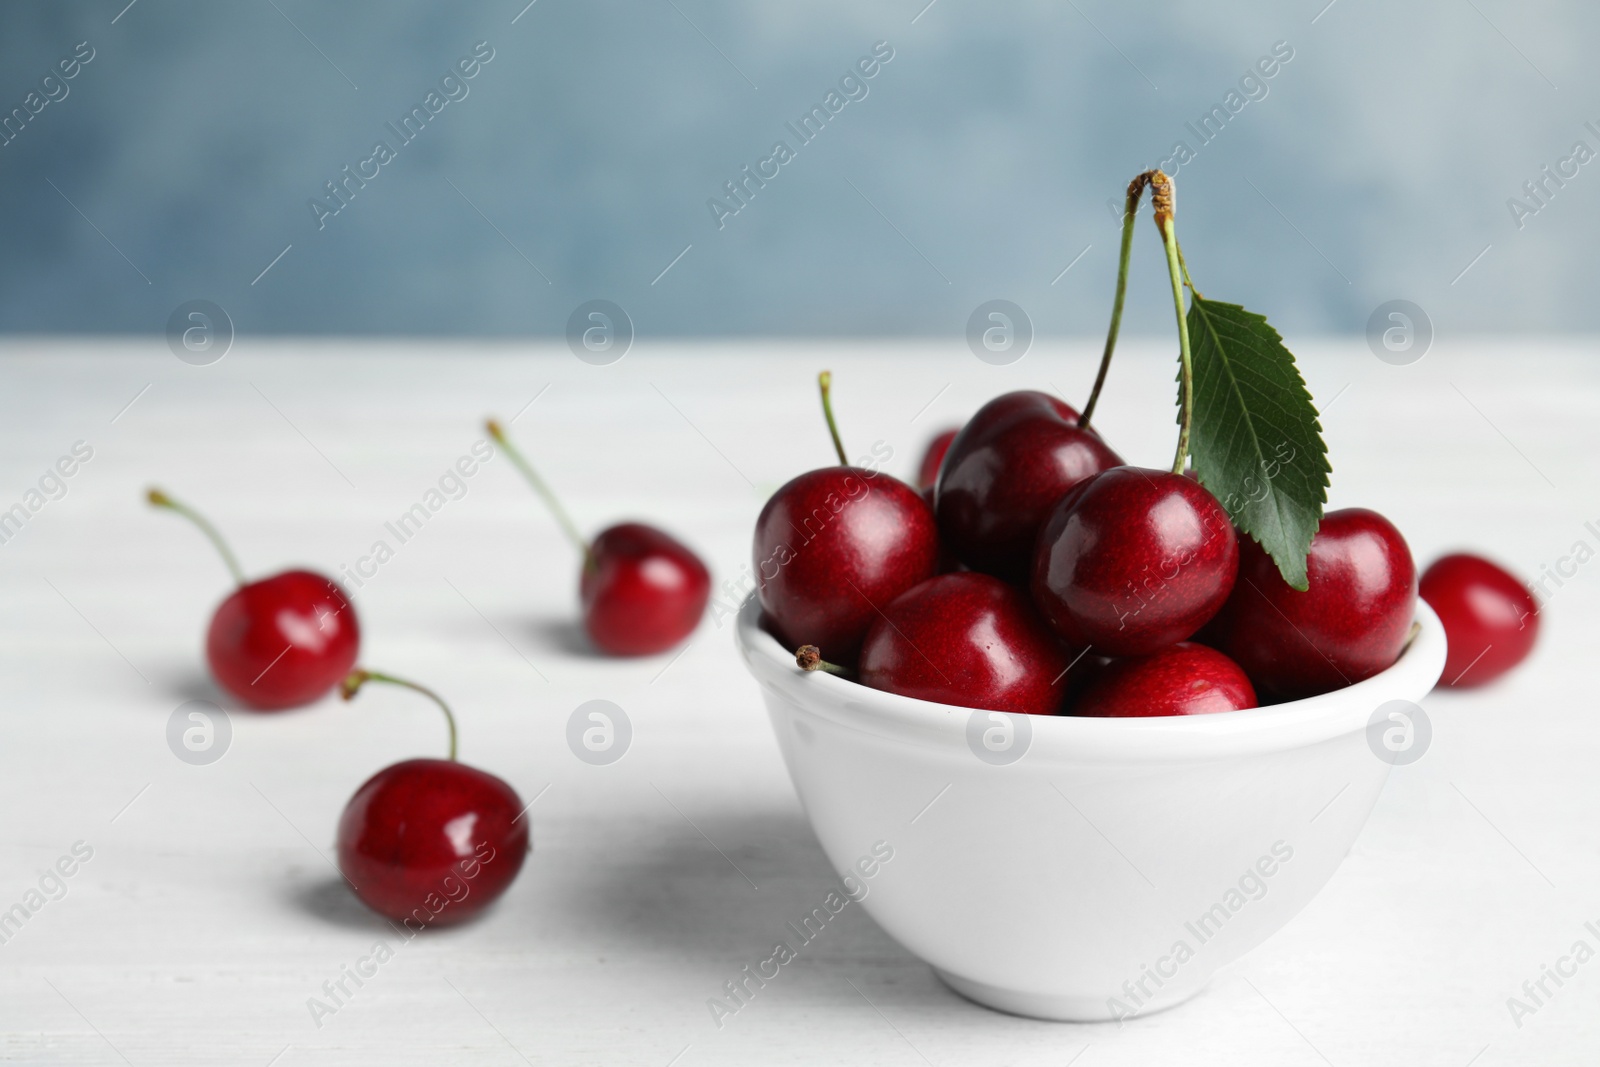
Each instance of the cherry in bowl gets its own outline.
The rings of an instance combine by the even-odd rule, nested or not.
[[[1259,691],[1283,701],[1332,691],[1368,678],[1392,665],[1403,649],[1413,626],[1417,588],[1415,565],[1403,536],[1386,518],[1368,509],[1352,508],[1326,512],[1311,543],[1307,560],[1308,590],[1298,591],[1286,584],[1273,560],[1249,538],[1241,538],[1238,577],[1227,603],[1200,637],[1242,666]]]
[[[1246,673],[1227,656],[1201,644],[1182,641],[1149,655],[1116,659],[1096,669],[1069,709],[1071,714],[1090,717],[1150,717],[1207,714],[1257,707],[1257,697]]]
[[[1079,413],[1069,405],[1040,391],[1020,391],[1000,395],[978,410],[953,440],[940,468],[934,499],[940,532],[956,556],[969,567],[1023,584],[1028,580],[1039,529],[1062,496],[1083,479],[1124,462],[1092,429],[1079,426]]]
[[[356,613],[345,591],[333,580],[309,570],[296,569],[248,582],[231,550],[213,525],[194,509],[156,488],[146,494],[149,504],[178,513],[193,522],[216,547],[239,587],[217,607],[209,624],[205,644],[207,662],[218,686],[245,706],[266,712],[309,704],[334,689],[353,667],[359,653],[360,629]]]
[[[919,465],[917,488],[921,490],[930,490],[936,483],[941,465],[960,428],[951,428],[938,433],[928,444]]]
[[[820,645],[835,662],[852,664],[868,628],[879,618],[879,608],[934,574],[940,563],[940,542],[932,511],[923,496],[909,485],[885,473],[849,465],[834,422],[829,394],[832,377],[825,371],[819,378],[823,408],[841,464],[804,473],[784,484],[764,505],[755,524],[752,551],[759,596],[768,624],[787,648],[805,644]]]
[[[1050,514],[1040,532],[1033,565],[1032,588],[1035,604],[1066,641],[1112,655],[1145,655],[1192,636],[1223,607],[1234,585],[1240,557],[1234,527],[1222,505],[1195,480],[1164,471],[1122,465],[1092,476],[1070,490]]]
[[[1075,659],[1041,620],[1022,591],[992,576],[973,571],[935,576],[910,589],[884,607],[881,616],[868,631],[861,649],[858,681],[870,687],[921,700],[976,709],[1049,715],[1060,712],[1066,689],[1065,678]],[[840,670],[820,658],[827,650],[808,646],[796,655],[802,668]]]
[[[784,644],[816,643],[842,662],[852,662],[867,630],[879,616],[877,608],[934,574],[941,555],[932,511],[916,490],[887,474],[846,466],[814,470],[790,480],[769,499],[757,519],[752,549],[761,602],[771,624]]]

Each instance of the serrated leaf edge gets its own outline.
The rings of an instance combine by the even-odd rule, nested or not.
[[[1263,455],[1260,436],[1230,360],[1224,358],[1220,364],[1229,389],[1237,399],[1255,454]],[[1262,541],[1252,529],[1243,531],[1272,557],[1282,577],[1293,588],[1304,592],[1309,586],[1305,554],[1297,557],[1292,573],[1285,570],[1284,563]],[[1294,354],[1284,345],[1282,336],[1265,316],[1237,304],[1228,304],[1243,315],[1256,320],[1270,332],[1274,340],[1290,358],[1290,369],[1309,402],[1311,395]],[[1192,292],[1190,306],[1196,313],[1211,342],[1219,352],[1227,352],[1207,306],[1227,303],[1206,299]],[[1326,503],[1331,470],[1326,457],[1326,441],[1320,456],[1320,477],[1315,480],[1318,490],[1317,510],[1319,523]],[[1287,528],[1285,509],[1274,502],[1280,528]],[[1320,441],[1323,431],[1319,414],[1313,416],[1312,427]],[[1207,489],[1214,492],[1203,471],[1197,468],[1196,472]]]

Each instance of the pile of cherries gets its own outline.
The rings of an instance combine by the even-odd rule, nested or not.
[[[849,675],[874,688],[951,705],[1011,712],[1120,717],[1221,712],[1322,693],[1361,680],[1392,665],[1409,637],[1418,584],[1409,550],[1395,527],[1374,512],[1352,508],[1326,514],[1309,550],[1307,592],[1289,588],[1264,550],[1236,532],[1221,504],[1192,477],[1126,465],[1072,407],[1042,392],[1010,392],[988,403],[962,428],[936,437],[922,463],[920,488],[846,460],[822,374],[823,409],[841,464],[795,477],[768,500],[757,519],[753,550],[766,626],[797,651],[800,666]],[[148,501],[188,517],[213,542],[238,585],[213,614],[204,648],[217,684],[244,707],[272,712],[307,705],[338,689],[346,701],[372,680],[409,688],[437,702],[450,729],[448,759],[410,759],[381,770],[356,790],[338,822],[339,868],[359,898],[382,915],[413,927],[455,924],[477,915],[512,883],[532,846],[525,808],[515,790],[499,777],[457,762],[457,722],[444,700],[418,683],[356,666],[362,634],[355,609],[338,582],[299,568],[249,582],[223,538],[202,515],[156,489]],[[697,626],[709,601],[710,571],[693,551],[654,525],[623,522],[587,540],[498,424],[486,430],[546,503],[581,555],[579,592],[584,628],[599,651],[616,656],[652,655],[680,644]],[[1450,642],[1445,685],[1482,685],[1526,657],[1537,633],[1537,605],[1517,579],[1477,556],[1441,558],[1421,579],[1421,595],[1440,613]]]
[[[213,613],[205,641],[206,658],[218,686],[245,707],[268,713],[311,704],[336,689],[348,701],[369,681],[403,686],[431,698],[444,713],[449,733],[448,759],[409,759],[379,771],[356,790],[339,819],[336,844],[340,871],[357,896],[376,912],[413,928],[452,925],[476,916],[510,887],[532,847],[525,808],[516,791],[501,778],[457,761],[457,725],[451,709],[436,693],[414,682],[356,666],[362,634],[354,606],[338,582],[310,570],[294,569],[249,582],[224,539],[202,514],[154,488],[147,501],[187,517],[214,543],[238,586]],[[579,588],[584,628],[598,651],[619,657],[663,652],[681,643],[697,625],[709,600],[710,573],[694,552],[657,527],[625,522],[604,530],[591,541],[584,539],[550,490],[492,420],[486,430],[530,482],[577,545],[582,559]]]
[[[1313,696],[1361,681],[1393,665],[1412,634],[1418,578],[1408,546],[1396,528],[1377,512],[1356,508],[1327,512],[1309,548],[1307,590],[1292,589],[1265,550],[1235,529],[1223,505],[1192,476],[1128,465],[1069,404],[1039,391],[1011,392],[989,401],[960,429],[936,437],[921,464],[922,492],[880,471],[847,465],[834,422],[823,375],[823,407],[842,465],[804,473],[783,486],[762,509],[754,533],[754,557],[765,624],[807,670],[825,669],[887,692],[950,705],[1018,713],[1134,717],[1224,712]],[[1537,629],[1537,605],[1516,579],[1476,556],[1445,557],[1423,577],[1422,593],[1441,616],[1451,645],[1445,685],[1481,685],[1527,655]]]

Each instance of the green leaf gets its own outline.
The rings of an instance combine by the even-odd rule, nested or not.
[[[1195,293],[1186,317],[1192,348],[1194,386],[1191,440],[1192,464],[1203,485],[1218,498],[1238,528],[1253,538],[1272,557],[1285,581],[1298,591],[1308,588],[1306,564],[1309,545],[1321,522],[1330,469],[1316,410],[1293,357],[1266,318],[1236,305],[1207,300]]]

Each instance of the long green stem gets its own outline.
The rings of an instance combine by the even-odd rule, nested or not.
[[[1195,286],[1190,276],[1180,245],[1178,251],[1178,260],[1181,270],[1184,282],[1195,295],[1203,297]]]
[[[1123,220],[1116,286],[1111,320],[1102,357],[1091,393],[1079,420],[1079,427],[1087,428],[1105,383],[1119,333],[1125,299],[1133,236],[1137,212],[1143,190],[1149,179],[1149,172],[1136,176],[1128,186]]]
[[[841,465],[849,466],[849,461],[838,430],[831,404],[831,371],[822,371],[818,377],[818,381],[823,409],[830,435]]]
[[[426,696],[435,702],[443,712],[448,726],[449,736],[449,747],[448,758],[452,761],[457,761],[457,726],[452,712],[444,700],[431,690],[419,684],[384,673],[357,668],[342,680],[340,687],[342,699],[350,701],[366,682],[375,681],[407,688]]]
[[[565,533],[584,556],[586,567],[592,567],[594,563],[592,548],[563,507],[557,497],[532,466],[508,438],[503,429],[496,420],[490,419],[485,424],[486,431],[523,475],[545,504]]]
[[[1173,188],[1170,178],[1160,171],[1154,171],[1151,178],[1152,196],[1155,218],[1165,250],[1174,301],[1180,348],[1180,431],[1172,471],[1181,475],[1184,471],[1188,457],[1193,408],[1193,369],[1191,343],[1187,325],[1183,291],[1186,274],[1175,233]]]
[[[236,558],[223,538],[212,524],[193,508],[174,499],[158,488],[152,488],[147,491],[148,502],[153,506],[168,509],[181,515],[197,526],[216,548],[235,581],[241,587],[246,584],[243,572]]]

